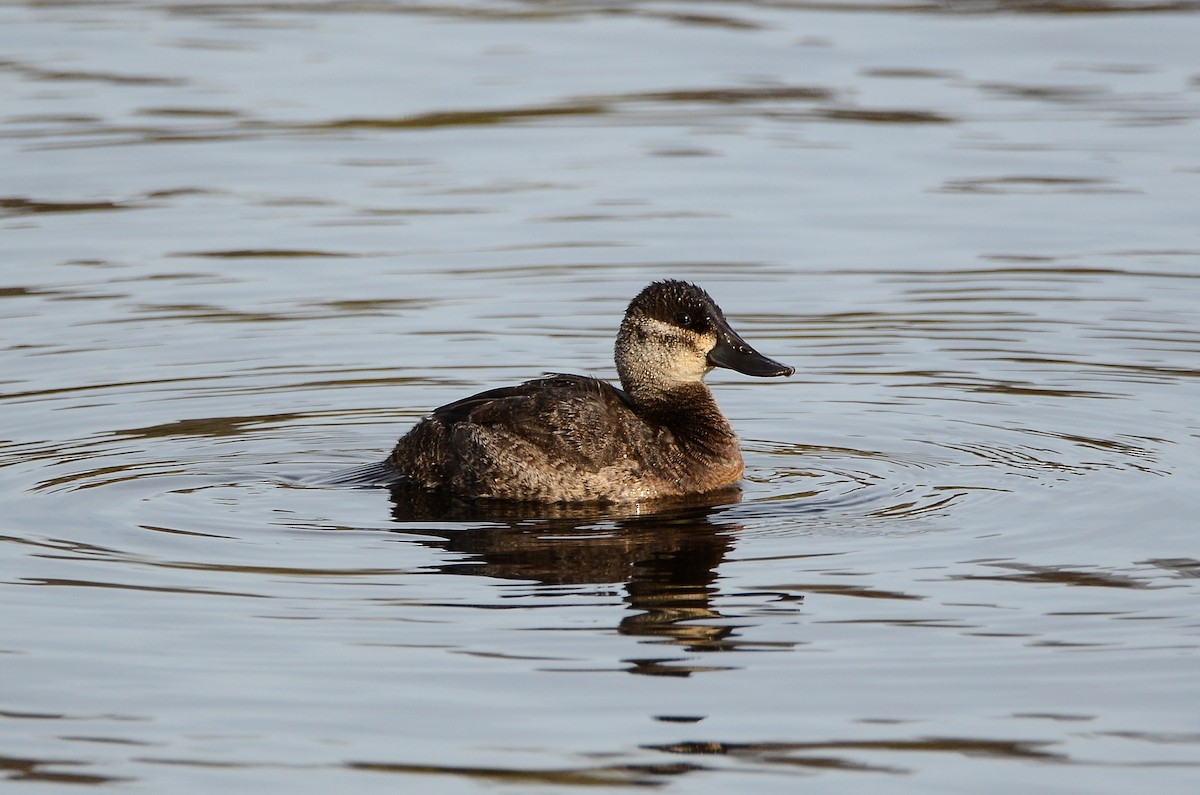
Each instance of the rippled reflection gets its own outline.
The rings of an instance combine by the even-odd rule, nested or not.
[[[892,752],[898,754],[925,753],[947,753],[971,756],[1046,761],[1067,761],[1064,755],[1047,750],[1053,743],[1038,741],[1001,741],[946,738],[930,738],[916,741],[842,741],[807,743],[758,743],[746,744],[715,742],[693,742],[654,747],[655,750],[684,755],[726,755],[745,758],[762,764],[831,769],[839,769],[894,773],[912,772],[902,766],[855,761],[849,754],[865,755]]]
[[[392,490],[393,517],[405,526],[421,519],[469,521],[471,525],[425,541],[431,530],[421,530],[422,544],[449,552],[469,554],[469,561],[444,564],[438,570],[504,579],[532,581],[544,585],[591,584],[623,584],[627,609],[617,628],[624,634],[679,644],[688,653],[730,650],[742,647],[735,630],[709,602],[716,591],[717,571],[741,526],[721,517],[721,506],[738,494],[710,496],[707,500],[672,501],[671,505],[655,504],[647,515],[599,510],[588,506],[538,506],[535,514],[529,505],[463,501],[401,489]],[[677,676],[725,667],[685,662],[683,658],[657,657],[631,660],[631,673]]]

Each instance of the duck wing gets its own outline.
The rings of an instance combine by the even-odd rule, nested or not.
[[[628,444],[630,435],[640,436],[643,426],[634,413],[624,392],[601,380],[569,374],[551,374],[516,386],[491,390],[447,405],[434,411],[429,420],[444,427],[458,454],[472,458],[492,459],[501,467],[518,456],[527,459],[529,466],[562,467],[594,471],[622,456],[621,444]]]
[[[445,489],[461,495],[544,500],[588,500],[606,495],[613,482],[625,483],[641,465],[637,451],[645,446],[650,432],[629,406],[625,394],[605,382],[581,376],[554,374],[515,386],[491,390],[446,405],[433,412],[397,443],[389,462],[425,488]]]
[[[631,403],[623,391],[595,378],[568,374],[548,373],[544,377],[513,386],[489,390],[445,405],[434,410],[428,417],[448,426],[466,422],[484,425],[504,424],[518,426],[531,422],[545,422],[561,410],[572,409],[577,411],[584,405],[593,404],[598,408],[622,407],[631,410]]]
[[[518,385],[489,390],[449,403],[432,411],[398,441],[386,461],[338,474],[334,482],[349,485],[373,485],[441,491],[467,498],[485,497],[538,502],[585,501],[637,498],[646,490],[639,485],[643,470],[642,454],[662,439],[633,410],[626,393],[601,380],[577,375],[550,374]]]
[[[616,399],[621,405],[630,406],[628,399],[622,391],[598,379],[568,374],[548,373],[542,378],[530,380],[518,385],[489,390],[458,400],[435,409],[428,417],[448,426],[466,422],[490,424],[531,419],[521,416],[532,409],[540,413],[554,405],[554,401],[576,398]]]

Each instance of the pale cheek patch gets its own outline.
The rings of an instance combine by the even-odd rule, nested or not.
[[[654,373],[656,378],[672,382],[685,382],[700,381],[708,371],[707,354],[715,342],[696,333],[653,319],[644,319],[640,325],[642,334],[638,334],[628,359],[646,373]]]

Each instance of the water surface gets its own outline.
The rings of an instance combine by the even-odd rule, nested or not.
[[[443,3],[176,3],[7,3],[0,7],[0,315],[3,319],[0,454],[0,770],[6,789],[309,792],[793,791],[808,784],[825,792],[1192,792],[1198,769],[1200,292],[1198,7],[1193,3]],[[398,503],[387,492],[306,486],[306,478],[377,459],[430,407],[552,370],[612,377],[611,343],[625,303],[650,280],[670,277],[702,283],[756,348],[799,369],[793,379],[760,381],[717,370],[708,381],[743,440],[748,470],[740,498],[656,511],[475,512]]]

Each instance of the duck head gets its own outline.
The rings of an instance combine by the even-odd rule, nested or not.
[[[622,386],[637,400],[638,394],[670,392],[686,384],[698,383],[714,367],[723,367],[756,377],[791,376],[795,369],[760,354],[732,329],[720,308],[704,290],[687,282],[669,280],[652,283],[636,296],[627,309],[616,341],[615,358]]]

